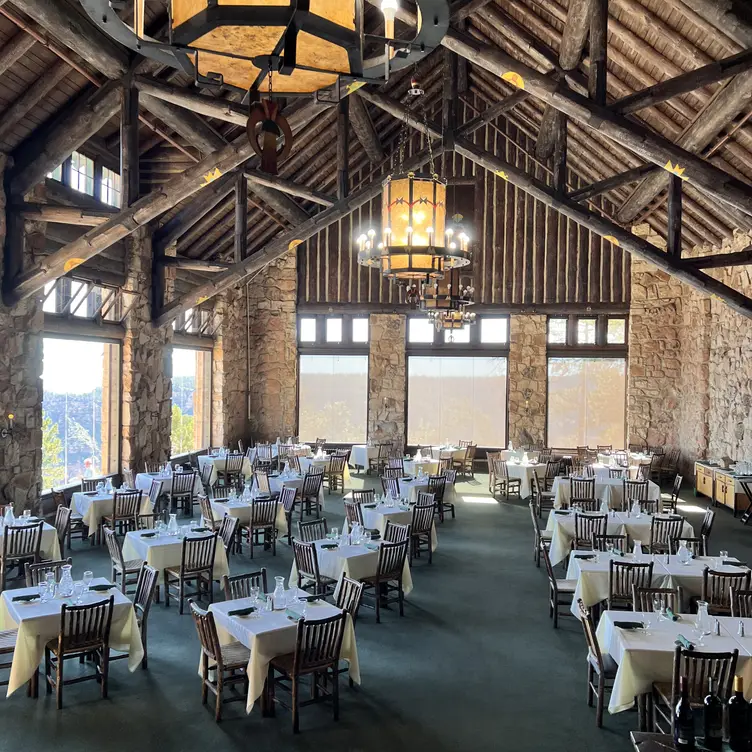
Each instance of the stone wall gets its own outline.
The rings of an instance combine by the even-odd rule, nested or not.
[[[250,388],[250,432],[256,440],[273,440],[297,433],[297,386],[298,380],[296,307],[297,289],[297,271],[296,254],[294,250],[267,267],[249,281],[249,324],[250,346],[249,358]]]
[[[41,493],[42,447],[42,341],[43,315],[38,296],[34,296],[9,309],[0,303],[0,428],[7,427],[7,414],[14,414],[15,425],[12,438],[0,439],[0,503],[13,503],[17,512],[24,508],[35,506]],[[6,239],[6,198],[0,182],[0,248],[5,249],[6,242],[24,243],[20,233]],[[9,163],[6,155],[0,153],[0,179]],[[31,249],[24,247],[25,257],[31,253]],[[3,267],[0,262],[0,275]]]
[[[172,376],[172,326],[157,328],[152,325],[150,300],[152,272],[151,239],[146,229],[139,229],[125,240],[127,261],[125,289],[137,297],[126,319],[126,331],[122,351],[122,425],[121,466],[138,472],[143,471],[144,462],[166,462],[170,456]]]
[[[543,315],[510,315],[510,329],[509,334],[510,346],[508,364],[509,373],[508,386],[508,439],[515,446],[535,444],[545,444],[546,425],[547,377],[547,317]]]
[[[406,444],[406,356],[405,352],[406,316],[401,314],[370,314],[369,382],[368,397],[368,424],[367,433],[369,440],[380,441],[391,441],[401,448]]]
[[[221,322],[215,336],[212,364],[212,428],[211,445],[216,446],[235,446],[240,438],[246,443],[249,435],[247,396],[247,317],[245,295],[245,286],[238,289],[232,289],[219,296],[215,304],[215,314]]]

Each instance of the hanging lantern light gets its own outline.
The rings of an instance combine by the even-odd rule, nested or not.
[[[437,330],[448,329],[460,329],[464,326],[475,323],[475,314],[467,311],[468,307],[473,305],[474,288],[469,279],[461,279],[459,271],[451,271],[444,279],[435,281],[431,284],[424,285],[420,308],[425,311]]]

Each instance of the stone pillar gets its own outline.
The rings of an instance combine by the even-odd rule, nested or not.
[[[368,405],[368,439],[378,441],[391,441],[402,448],[406,442],[406,355],[405,351],[406,331],[406,316],[401,314],[370,314],[369,382]]]
[[[0,440],[0,496],[2,503],[12,503],[17,513],[26,508],[33,508],[37,505],[41,491],[42,445],[42,349],[43,315],[40,295],[35,295],[9,309],[0,303],[0,428],[8,427],[8,414],[14,414],[14,429],[12,437]],[[25,262],[33,251],[21,232],[8,234],[6,218],[6,197],[0,180],[0,246],[6,252],[9,243],[24,243],[23,253]],[[9,166],[9,158],[4,154],[0,154],[0,179]],[[4,267],[0,262],[0,276]]]
[[[151,238],[147,228],[140,228],[126,239],[127,264],[125,290],[136,296],[136,300],[126,320],[126,332],[122,350],[122,428],[121,467],[143,472],[144,462],[166,462],[170,455],[172,373],[172,326],[157,328],[151,324],[151,289],[152,273]]]
[[[547,317],[543,315],[510,315],[510,334],[508,397],[508,440],[512,441],[515,447],[536,444],[545,445],[546,424],[547,376]]]
[[[215,332],[212,365],[212,428],[211,445],[235,446],[239,438],[247,442],[249,431],[248,421],[247,346],[248,322],[245,295],[246,289],[244,285],[239,289],[232,289],[219,296],[215,304],[215,314],[220,322],[219,329]]]
[[[248,283],[249,327],[250,332],[249,367],[250,429],[254,439],[265,441],[297,434],[297,390],[298,378],[296,305],[297,287],[297,255],[292,249],[282,258],[270,264]]]

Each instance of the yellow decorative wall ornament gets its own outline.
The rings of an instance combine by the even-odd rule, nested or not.
[[[202,187],[206,186],[212,182],[218,179],[222,176],[222,173],[218,167],[215,167],[204,175],[203,174],[202,181]]]
[[[497,176],[507,181],[509,180],[508,174],[503,170],[497,170],[493,173]]]
[[[517,88],[524,90],[525,88],[524,79],[518,73],[511,71],[507,71],[501,76],[502,80],[503,80]]]
[[[346,85],[345,94],[350,95],[365,85],[366,81],[354,81]]]
[[[293,250],[303,243],[304,241],[300,239],[294,239],[289,242],[288,246],[288,250],[291,251]]]
[[[198,298],[196,302],[196,305],[200,305],[206,301],[207,299],[208,301],[208,296],[202,296]]]
[[[684,174],[686,168],[680,166],[678,163],[674,164],[669,160],[664,167],[665,170],[679,177],[683,180],[687,180],[689,178]]]
[[[84,263],[84,259],[80,258],[71,258],[64,263],[63,271],[66,273],[70,271],[83,263]]]
[[[616,246],[620,246],[620,242],[619,241],[615,236],[611,235],[606,235],[602,238]]]

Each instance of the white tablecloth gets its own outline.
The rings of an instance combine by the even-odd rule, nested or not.
[[[172,474],[163,477],[158,473],[138,473],[135,478],[135,484],[136,488],[148,494],[151,488],[151,484],[154,479],[162,482],[162,494],[169,494],[172,488]],[[197,473],[195,477],[193,489],[195,494],[203,493],[203,486],[202,486],[200,477]]]
[[[148,531],[130,531],[126,535],[123,545],[123,556],[125,560],[138,559],[144,561],[158,571],[159,583],[163,585],[163,570],[168,567],[177,567],[181,566],[182,546],[182,539],[164,534],[151,537],[143,537],[143,533]],[[214,581],[221,580],[223,575],[229,575],[229,567],[222,539],[217,537],[213,576]],[[197,537],[199,533],[190,533],[190,537]]]
[[[0,630],[18,629],[17,643],[10,673],[7,695],[11,694],[30,680],[43,657],[46,643],[57,636],[60,630],[60,617],[63,600],[56,598],[45,603],[38,601],[27,603],[12,602],[12,598],[21,595],[40,592],[37,587],[3,591],[0,601]],[[130,671],[135,671],[143,657],[143,648],[132,602],[116,588],[105,592],[87,592],[83,601],[84,605],[99,602],[114,595],[114,603],[110,634],[110,648],[129,653],[128,666]],[[91,584],[103,584],[109,582],[103,578],[95,578]],[[71,605],[70,599],[65,600]]]
[[[520,498],[526,498],[532,495],[532,479],[534,474],[537,474],[539,480],[542,482],[545,476],[546,468],[545,463],[539,464],[517,464],[513,462],[507,462],[507,468],[510,479],[520,479]]]
[[[379,447],[375,446],[359,445],[353,445],[349,458],[348,463],[351,467],[358,468],[362,468],[366,470],[369,468],[369,459],[377,459],[379,452]]]
[[[247,668],[249,687],[247,698],[246,711],[250,713],[256,701],[262,694],[267,677],[269,663],[272,658],[294,652],[297,628],[297,624],[286,616],[285,611],[258,611],[258,618],[228,615],[228,611],[239,609],[252,605],[251,599],[239,599],[211,604],[209,610],[213,612],[220,644],[225,644],[236,640],[250,649],[251,655]],[[340,655],[349,665],[349,676],[355,683],[360,684],[360,677],[356,639],[351,618],[348,614]],[[323,600],[307,605],[305,620],[330,618],[341,611]]]
[[[698,645],[699,640],[694,630],[695,615],[681,614],[677,622],[658,619],[656,614],[624,611],[604,611],[597,627],[597,638],[602,652],[610,655],[618,665],[617,671],[608,706],[610,714],[632,709],[635,696],[651,692],[653,682],[671,682],[676,638],[680,633],[695,644],[695,652],[731,652],[735,649],[740,650],[736,673],[744,678],[745,697],[752,698],[752,619],[745,619],[745,633],[751,636],[742,638],[737,636],[738,618],[720,617],[721,635],[705,636],[703,646]],[[628,630],[616,627],[613,621],[637,621],[647,625],[648,619],[651,626],[647,629]]]
[[[601,501],[606,501],[610,509],[621,509],[623,502],[623,480],[618,478],[612,479],[608,478],[602,479],[596,478],[595,489],[595,497]],[[555,477],[552,488],[555,495],[554,506],[558,509],[569,506],[570,494],[570,482],[568,478]],[[648,485],[648,499],[660,501],[660,487],[655,483],[649,480]]]
[[[378,530],[383,538],[387,522],[390,521],[395,524],[410,525],[412,521],[412,510],[405,510],[400,507],[389,507],[384,504],[377,504],[376,508],[368,508],[370,505],[362,507],[364,527],[370,530]],[[434,552],[438,545],[436,529],[435,523],[431,530],[431,547]],[[344,533],[349,532],[349,526],[346,519],[343,528]]]
[[[438,461],[442,455],[448,455],[451,451],[452,459],[462,460],[465,456],[466,448],[450,447],[433,447],[431,451],[431,455],[433,459]]]
[[[202,471],[206,464],[211,464],[213,468],[211,474],[209,483],[213,485],[217,481],[218,475],[218,470],[224,471],[226,464],[226,458],[206,455],[200,455],[198,458],[200,470]],[[252,473],[252,467],[248,457],[244,457],[241,470],[242,474],[245,478],[249,478]]]
[[[56,529],[44,521],[42,531],[41,549],[40,551],[42,558],[48,560],[61,560],[61,554],[59,542]],[[32,518],[26,522],[21,518],[17,518],[14,526],[18,527],[39,522],[37,518]],[[4,548],[5,534],[7,529],[4,525],[0,531],[0,551]]]
[[[103,517],[112,515],[114,510],[114,495],[95,492],[91,494],[77,492],[72,495],[72,505],[75,511],[83,517],[83,524],[87,526],[89,531],[89,536],[95,535]],[[147,494],[142,493],[139,514],[152,514],[152,502]]]
[[[422,477],[415,477],[409,480],[401,479],[399,482],[401,495],[408,498],[409,502],[417,503],[419,493],[428,491],[429,480],[427,475]],[[444,502],[455,504],[456,500],[455,488],[452,484],[447,483],[445,486],[444,497]]]
[[[351,546],[340,545],[336,550],[323,550],[321,546],[331,541],[316,541],[319,570],[321,575],[337,580],[343,572],[348,577],[358,580],[376,575],[378,566],[378,550],[369,550],[365,545]],[[413,586],[409,564],[409,557],[406,557],[403,572],[403,591],[406,596],[412,591]],[[297,568],[294,560],[289,577],[289,587],[297,587]]]
[[[323,458],[309,457],[300,457],[299,460],[301,472],[304,476],[306,474],[311,466],[323,468],[325,473],[328,472],[331,459],[330,455]],[[344,480],[346,485],[350,485],[351,477],[348,464],[345,462],[344,469]]]
[[[418,475],[418,470],[422,468],[424,475],[435,475],[438,473],[439,461],[437,460],[424,458],[420,461],[413,460],[403,460],[403,466],[404,472],[408,475]]]
[[[215,515],[215,519],[220,519],[227,515],[238,518],[240,524],[248,524],[250,520],[251,505],[241,501],[227,502],[216,502],[212,501],[212,508]],[[276,521],[276,526],[279,536],[286,535],[288,530],[285,512],[281,504],[278,503]]]
[[[575,515],[571,513],[562,513],[558,511],[552,511],[549,515],[546,530],[552,533],[552,539],[550,551],[550,558],[553,565],[560,563],[569,555],[575,532]],[[621,535],[626,533],[630,539],[630,547],[634,540],[640,540],[643,545],[647,547],[650,543],[652,515],[643,515],[639,517],[629,516],[625,513],[609,513],[607,524],[607,534]],[[682,537],[694,537],[693,527],[685,520],[682,531]]]
[[[269,475],[269,481],[270,491],[273,493],[281,493],[283,486],[296,488],[296,490],[299,496],[304,484],[304,475],[290,475],[286,477],[279,475]],[[323,508],[324,503],[323,482],[319,492],[319,501]],[[258,487],[255,477],[254,478],[251,489],[253,493],[257,493]]]

